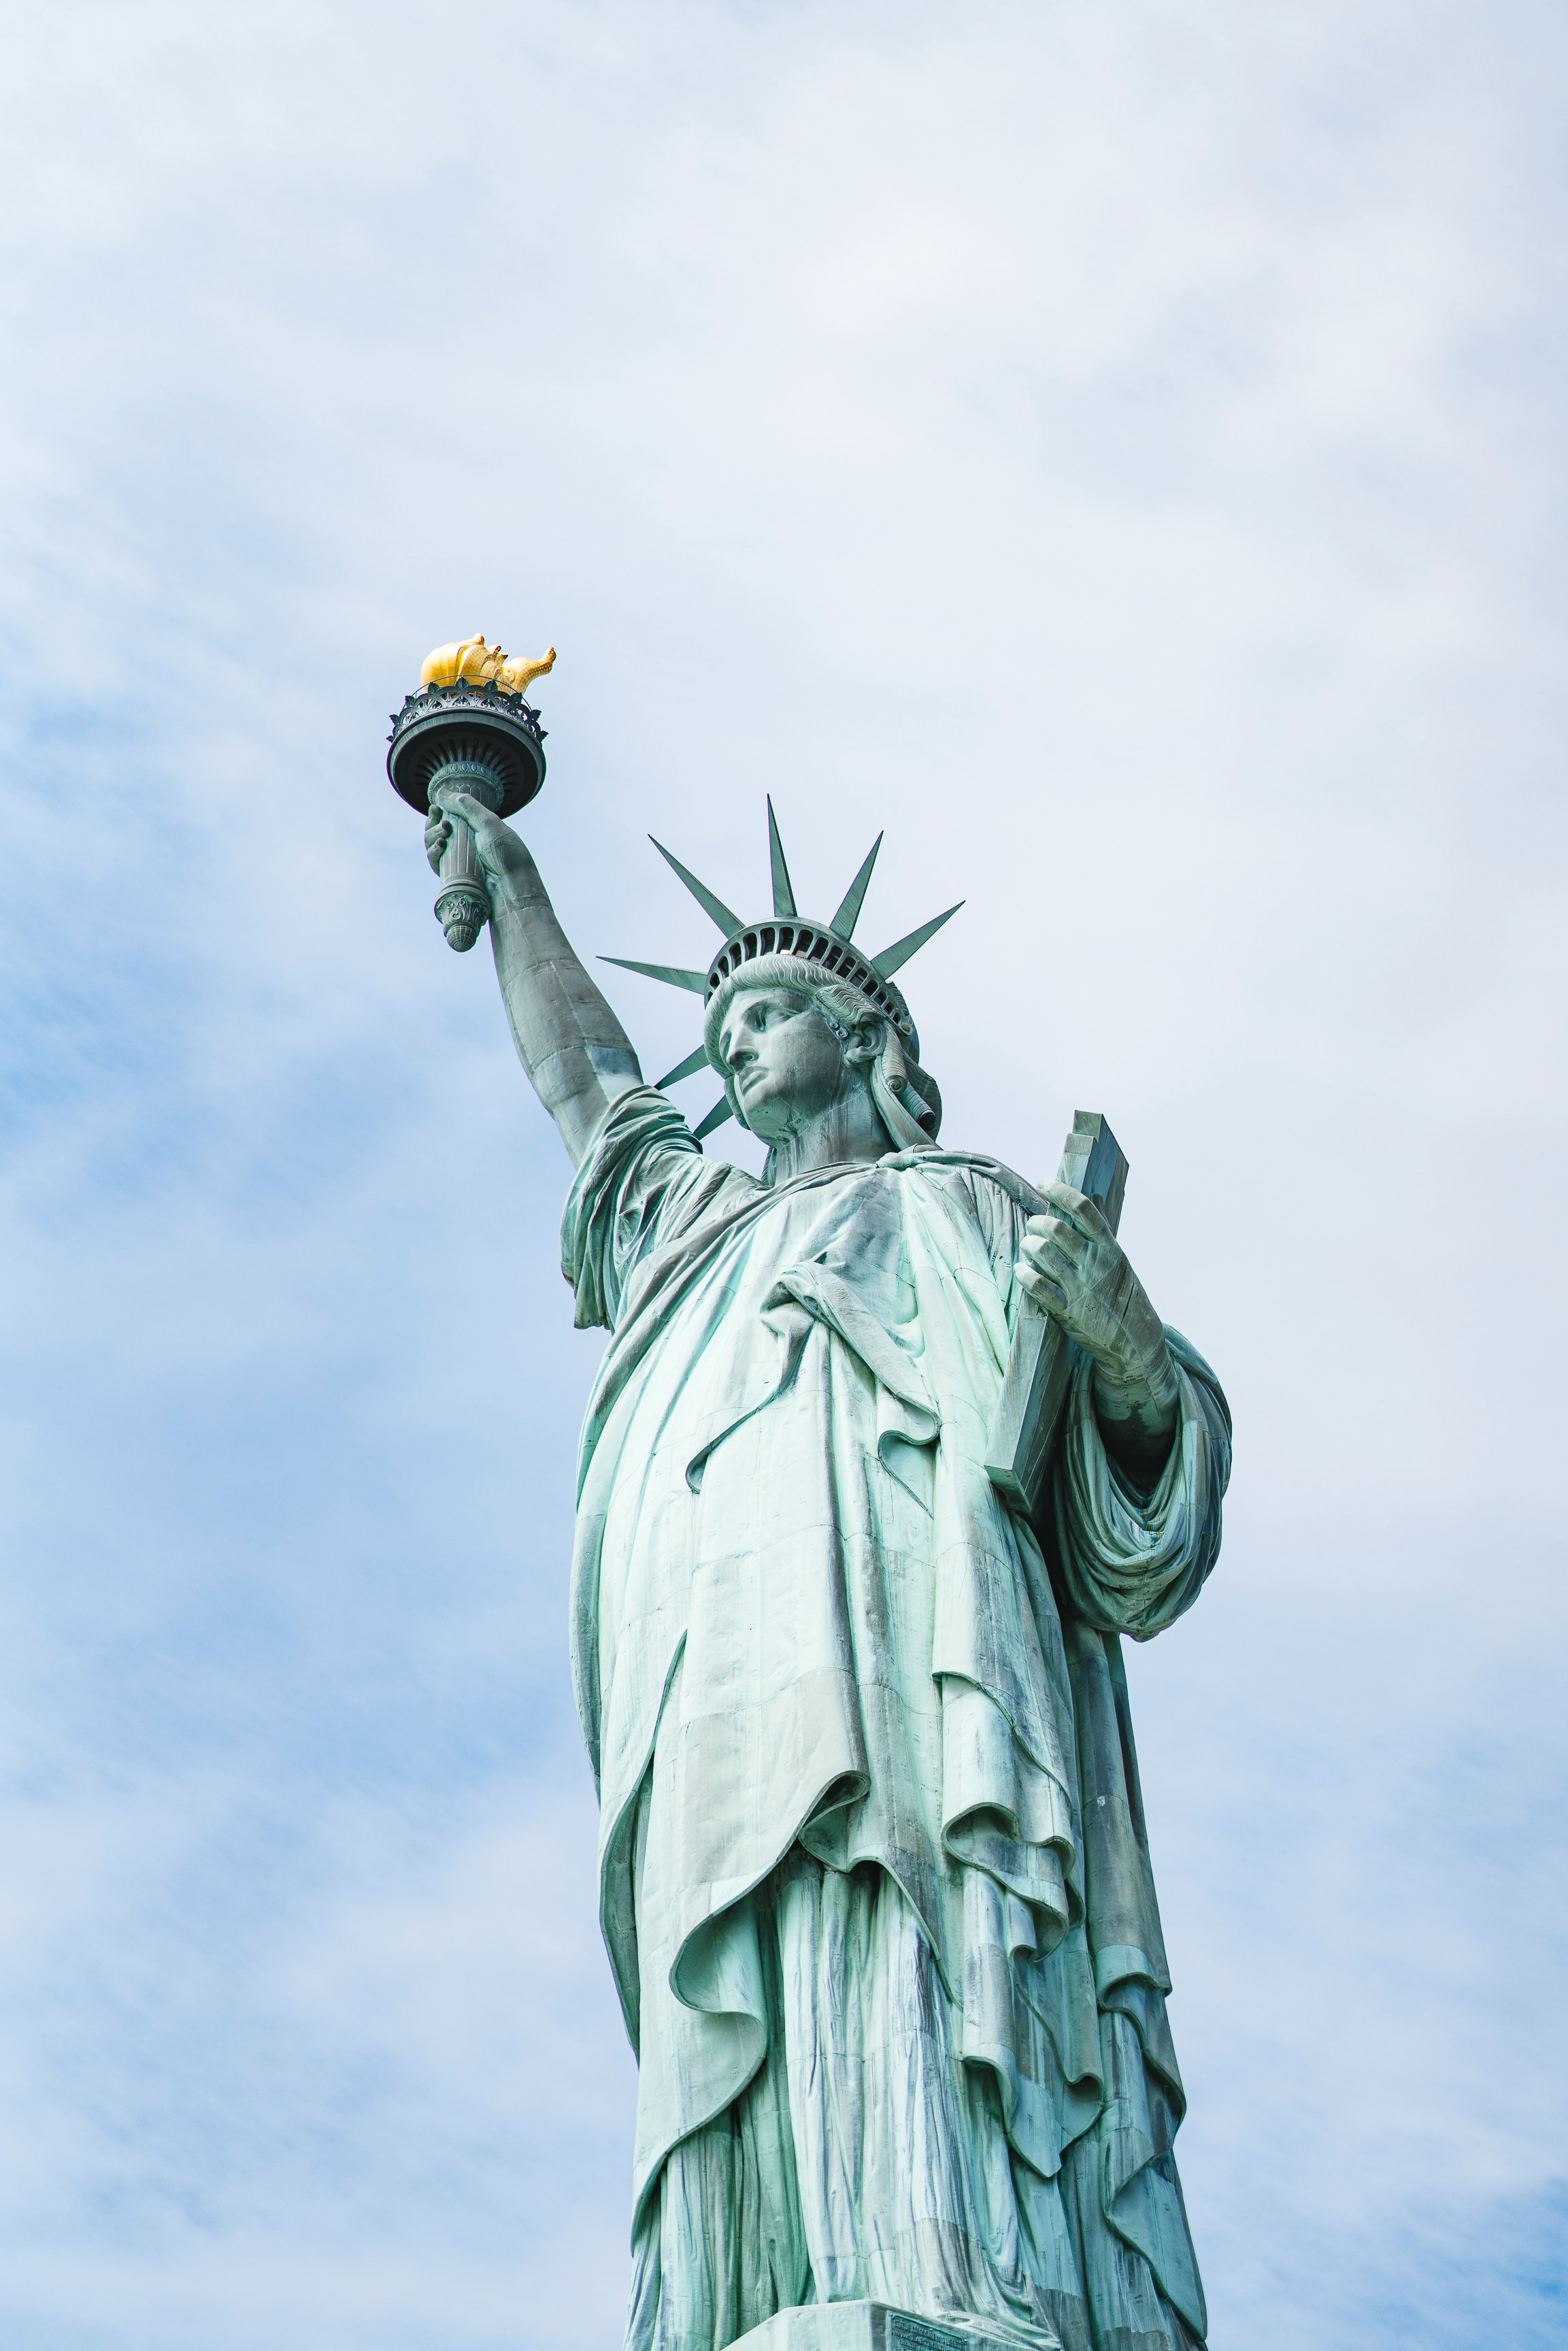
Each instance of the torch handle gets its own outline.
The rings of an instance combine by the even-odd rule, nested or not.
[[[429,790],[430,804],[444,815],[451,829],[438,867],[439,887],[434,910],[442,925],[449,946],[457,953],[470,950],[490,917],[491,910],[473,831],[469,823],[437,799],[443,786],[454,786],[493,808],[501,799],[499,781],[490,770],[467,762],[454,761],[444,764],[433,775]]]

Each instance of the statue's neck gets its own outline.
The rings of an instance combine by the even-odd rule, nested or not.
[[[828,1166],[873,1163],[889,1152],[890,1142],[866,1088],[860,1087],[771,1145],[768,1163],[768,1182],[775,1187]]]

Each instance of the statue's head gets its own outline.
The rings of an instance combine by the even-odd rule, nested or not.
[[[954,905],[873,956],[853,946],[853,935],[881,844],[879,834],[829,924],[800,915],[770,800],[768,808],[773,915],[747,924],[660,843],[653,843],[724,934],[724,943],[706,971],[611,956],[603,959],[705,998],[704,1044],[659,1082],[669,1085],[709,1062],[725,1081],[725,1096],[693,1130],[699,1141],[732,1115],[771,1144],[778,1144],[858,1089],[867,1093],[894,1149],[915,1148],[934,1143],[941,1123],[941,1097],[935,1081],[919,1065],[919,1042],[912,1016],[893,976],[958,909]]]
[[[738,1121],[771,1147],[856,1092],[867,1092],[894,1150],[933,1142],[941,1123],[941,1098],[935,1081],[918,1065],[918,1039],[900,998],[901,1020],[877,1007],[852,983],[789,953],[773,953],[742,964],[709,998],[705,1015],[704,1040],[708,1060],[724,1079],[728,1105]]]

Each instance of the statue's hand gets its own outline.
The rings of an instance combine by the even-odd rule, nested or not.
[[[1103,1214],[1093,1201],[1069,1185],[1058,1182],[1044,1187],[1052,1213],[1030,1217],[1016,1275],[1021,1287],[1094,1360],[1102,1383],[1128,1396],[1148,1395],[1165,1403],[1176,1395],[1176,1381],[1161,1322]]]
[[[479,862],[488,877],[499,881],[521,872],[531,861],[520,837],[474,798],[451,786],[439,790],[437,806],[432,810],[425,829],[425,851],[434,870],[439,871],[441,858],[451,834],[450,814],[463,817],[473,831]]]

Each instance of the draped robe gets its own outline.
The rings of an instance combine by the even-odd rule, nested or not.
[[[1180,1421],[1154,1489],[1134,1489],[1106,1453],[1093,1408],[1092,1364],[1079,1359],[1039,1532],[1006,1505],[985,1473],[986,1440],[1021,1300],[1012,1270],[1037,1193],[982,1155],[931,1147],[818,1171],[775,1188],[702,1154],[675,1109],[653,1088],[635,1088],[611,1106],[580,1166],[563,1219],[563,1262],[582,1324],[612,1330],[582,1436],[572,1602],[573,1667],[580,1714],[601,1793],[601,1927],[639,2067],[631,2351],[716,2351],[782,2306],[868,2296],[1067,2351],[1188,2351],[1207,2323],[1172,2148],[1185,2100],[1165,2013],[1168,1989],[1118,1636],[1151,1637],[1191,1604],[1218,1553],[1230,1423],[1213,1372],[1174,1331]]]

